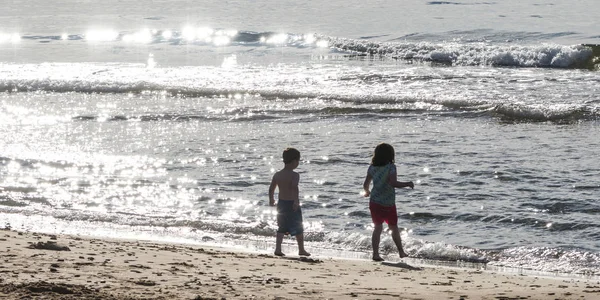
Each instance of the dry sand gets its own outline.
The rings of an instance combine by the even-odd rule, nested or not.
[[[98,239],[0,230],[0,299],[496,299],[600,299],[600,283],[596,280],[539,277],[479,270],[415,265],[409,258],[402,262],[389,262],[379,263],[363,260],[347,260],[322,257],[301,258],[296,256],[278,257],[268,254],[255,254],[196,246],[164,244],[154,242]]]

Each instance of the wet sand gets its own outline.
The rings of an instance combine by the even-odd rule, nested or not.
[[[349,260],[315,256],[307,258],[290,255],[283,257],[266,254],[239,252],[223,249],[140,241],[101,239],[0,230],[0,299],[600,299],[600,284],[599,280],[558,278],[502,273],[484,270],[426,266],[415,264],[410,258],[399,262],[378,263],[364,260]]]

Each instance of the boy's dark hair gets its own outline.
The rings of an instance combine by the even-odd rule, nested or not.
[[[286,164],[290,163],[295,160],[299,160],[300,158],[300,153],[297,149],[293,148],[286,148],[283,152],[282,158],[283,156],[283,162]]]
[[[377,145],[374,151],[374,154],[372,158],[371,165],[378,166],[382,166],[386,165],[390,163],[394,163],[395,157],[395,152],[394,148],[390,145],[386,143],[382,143],[378,145]]]

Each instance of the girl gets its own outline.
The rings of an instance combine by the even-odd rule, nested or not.
[[[408,256],[403,249],[397,224],[398,219],[395,202],[395,188],[400,188],[409,187],[413,190],[414,186],[413,181],[405,182],[398,182],[396,167],[394,163],[395,153],[394,149],[391,145],[384,143],[380,143],[376,148],[363,185],[365,193],[365,197],[370,197],[369,207],[374,227],[372,237],[373,261],[381,261],[385,260],[379,255],[379,248],[380,238],[383,228],[383,222],[387,223],[392,233],[393,240],[399,252],[400,259]],[[371,180],[373,183],[373,189],[369,191]]]

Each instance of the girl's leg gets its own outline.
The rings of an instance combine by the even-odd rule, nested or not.
[[[399,229],[397,225],[389,225],[389,227],[392,232],[392,237],[395,244],[399,252],[400,259],[401,258],[408,257],[408,256],[404,251],[402,245],[401,238],[399,233]]]
[[[383,261],[383,258],[380,257],[379,252],[380,237],[383,229],[383,224],[379,223],[381,224],[374,224],[374,228],[372,236],[372,241],[373,255],[372,259],[375,261]]]
[[[282,233],[277,232],[276,237],[276,246],[274,254],[277,256],[285,256],[281,249],[282,242],[285,235],[286,234]]]
[[[297,242],[300,256],[310,256],[311,254],[307,252],[304,248],[303,238],[303,234],[297,234],[296,237]]]

